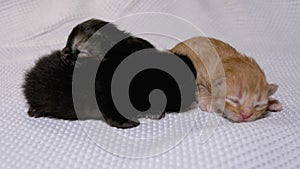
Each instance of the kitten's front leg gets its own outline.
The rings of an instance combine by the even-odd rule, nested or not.
[[[124,129],[131,128],[138,126],[140,124],[139,122],[130,120],[125,118],[121,115],[114,112],[110,112],[110,115],[107,114],[109,114],[107,111],[106,113],[102,113],[104,118],[109,125],[113,127],[120,128]]]
[[[120,113],[116,108],[113,103],[113,101],[108,98],[110,97],[99,97],[98,95],[98,98],[101,98],[98,103],[100,109],[103,117],[104,119],[110,126],[124,129],[128,128],[132,128],[137,126],[140,124],[137,119],[128,119],[126,118],[122,115]]]
[[[208,112],[213,112],[214,110],[211,103],[211,92],[210,94],[209,89],[204,86],[200,85],[198,85],[198,90],[196,92],[196,98],[197,98],[200,105],[200,109],[203,111]]]

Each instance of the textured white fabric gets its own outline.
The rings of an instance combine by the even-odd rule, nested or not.
[[[214,0],[187,0],[183,1],[173,0],[158,1],[154,0],[133,0],[119,1],[105,0],[81,1],[63,0],[55,2],[51,1],[47,2],[35,0],[13,0],[9,1],[0,1],[0,80],[1,97],[0,102],[0,169],[14,168],[18,169],[37,168],[85,168],[135,169],[187,168],[196,169],[205,168],[300,168],[300,115],[299,86],[300,58],[299,54],[300,40],[300,1],[289,1],[249,1],[228,0],[224,1]],[[142,12],[158,12],[171,14],[183,18],[196,26],[205,34],[228,42],[240,51],[255,58],[265,71],[269,81],[278,83],[280,87],[275,96],[283,103],[284,111],[277,113],[272,113],[268,117],[249,123],[232,123],[221,117],[212,117],[220,122],[210,138],[202,143],[201,135],[205,120],[214,115],[196,110],[192,112],[197,115],[195,119],[191,119],[188,114],[168,115],[163,120],[146,123],[134,129],[127,130],[111,129],[115,132],[128,137],[145,138],[146,142],[160,135],[169,135],[165,132],[165,128],[173,128],[178,118],[183,126],[194,121],[194,126],[176,146],[161,154],[146,158],[132,158],[119,156],[96,144],[81,126],[86,126],[92,129],[96,126],[107,127],[105,123],[92,121],[78,122],[44,118],[33,119],[27,116],[27,106],[21,90],[25,71],[34,65],[34,61],[42,55],[48,53],[52,50],[62,48],[72,27],[86,19],[94,17],[110,21],[116,20],[120,17]],[[124,150],[132,144],[115,139],[111,136],[111,132],[103,132],[96,136],[102,138],[111,150]],[[146,36],[146,38],[162,49],[170,48],[175,45],[175,40],[168,43],[162,42],[158,36]],[[123,23],[118,26],[135,33],[135,25],[144,23]],[[134,154],[149,152],[155,149],[152,144],[151,149],[127,150]],[[155,142],[157,147],[161,147],[162,142]],[[169,140],[164,140],[165,145]]]

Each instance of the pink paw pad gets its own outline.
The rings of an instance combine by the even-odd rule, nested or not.
[[[200,104],[200,108],[202,111],[209,112],[213,112],[213,109],[211,105],[209,104],[202,104],[201,106]]]
[[[276,112],[281,111],[282,111],[283,108],[282,107],[281,103],[276,103],[278,104],[271,104],[268,108],[268,110]]]

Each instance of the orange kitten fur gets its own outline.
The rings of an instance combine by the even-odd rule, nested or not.
[[[253,58],[248,57],[240,53],[228,44],[216,39],[201,37],[195,37],[178,44],[174,48],[170,50],[173,53],[189,57],[192,61],[197,71],[197,82],[198,90],[196,93],[200,108],[204,111],[214,111],[223,112],[225,117],[233,121],[239,122],[244,121],[252,121],[262,116],[265,111],[282,111],[282,104],[277,100],[268,98],[277,91],[278,85],[274,84],[269,84],[266,79],[265,74]]]

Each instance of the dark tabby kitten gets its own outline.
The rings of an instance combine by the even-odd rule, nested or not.
[[[100,117],[93,110],[99,108],[104,119],[109,125],[120,128],[130,128],[139,125],[136,117],[141,117],[141,114],[136,115],[130,119],[124,117],[117,109],[113,101],[111,91],[111,85],[113,74],[120,63],[127,57],[135,52],[147,49],[153,50],[150,55],[161,55],[168,58],[179,57],[188,65],[192,72],[191,79],[195,80],[196,72],[191,61],[186,57],[182,57],[167,53],[157,51],[152,44],[145,40],[132,36],[128,33],[121,31],[111,23],[95,19],[90,19],[76,26],[72,31],[68,38],[66,46],[63,50],[54,52],[39,59],[31,70],[27,72],[23,86],[24,90],[24,94],[30,107],[28,113],[32,117],[40,117],[44,116],[65,119],[74,120],[78,119],[77,113],[80,113],[80,119],[97,119]],[[180,111],[181,106],[188,107],[195,100],[195,96],[191,94],[188,100],[181,101],[181,95],[180,90],[174,79],[165,72],[155,69],[147,69],[137,74],[130,84],[129,93],[130,100],[133,106],[138,110],[142,112],[150,108],[150,104],[148,100],[149,94],[153,89],[161,89],[165,93],[167,100],[165,111],[149,115],[142,114],[145,117],[151,117],[155,119],[159,119],[164,116],[164,112],[176,112]],[[86,68],[95,63],[99,57],[104,57],[97,72],[95,81],[88,77],[84,80],[95,84],[95,93],[98,107],[92,107],[90,103],[84,99],[84,91],[80,91],[82,96],[81,104],[86,108],[80,112],[75,112],[72,95],[72,82],[74,67]],[[104,45],[114,43],[114,37],[126,37],[117,43],[103,56],[77,57],[82,53],[88,52],[84,50],[87,46],[99,53]],[[86,42],[94,33],[100,43],[90,45]],[[103,31],[97,34],[97,30],[105,26],[107,31]],[[191,80],[191,88],[195,90],[195,83]]]

